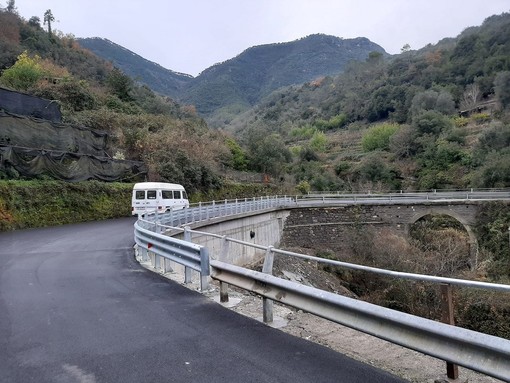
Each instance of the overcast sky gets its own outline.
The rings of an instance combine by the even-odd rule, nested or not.
[[[389,53],[398,53],[406,43],[413,49],[418,49],[430,43],[434,44],[444,37],[455,37],[467,27],[480,25],[486,17],[510,11],[510,2],[506,0],[270,0],[24,0],[16,0],[15,4],[20,15],[27,20],[34,15],[43,20],[44,11],[50,8],[55,18],[52,28],[77,37],[99,37],[106,38],[166,68],[194,76],[214,64],[232,58],[251,46],[271,43],[292,41],[311,34],[322,33],[345,38],[366,37],[383,47]],[[0,6],[6,6],[8,0],[0,0]]]

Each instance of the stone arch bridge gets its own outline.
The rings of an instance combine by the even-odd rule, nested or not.
[[[459,201],[457,202],[441,202],[410,204],[406,203],[384,204],[374,204],[318,205],[300,206],[289,210],[289,214],[286,218],[282,235],[282,244],[286,247],[309,247],[313,242],[314,248],[326,248],[338,251],[349,251],[345,240],[354,234],[354,230],[367,226],[371,226],[378,230],[384,229],[398,235],[408,237],[411,225],[427,215],[446,215],[452,217],[462,224],[469,237],[470,253],[474,261],[478,251],[478,242],[474,230],[478,213],[485,202],[481,201]]]

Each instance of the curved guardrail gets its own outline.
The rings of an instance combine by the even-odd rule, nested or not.
[[[216,218],[239,214],[248,214],[269,209],[286,208],[300,204],[301,199],[293,197],[264,197],[262,198],[200,204],[189,209],[160,215],[154,214],[138,220],[135,224],[135,240],[144,259],[150,258],[148,254],[153,253],[153,265],[158,268],[158,257],[174,261],[186,266],[185,282],[191,281],[190,269],[200,272],[202,290],[208,287],[208,276],[220,282],[220,295],[228,297],[227,286],[230,284],[260,295],[264,297],[264,319],[273,314],[268,304],[273,300],[283,303],[403,346],[488,375],[499,379],[510,380],[510,341],[492,336],[384,308],[278,278],[271,275],[273,253],[289,256],[295,256],[334,265],[383,274],[393,277],[459,285],[470,287],[497,290],[506,293],[510,292],[510,285],[503,285],[398,272],[373,268],[309,256],[245,242],[217,235],[181,228],[186,224],[204,221],[210,222]],[[207,248],[192,243],[192,233],[212,236],[244,245],[255,247],[267,253],[262,273],[211,259]],[[165,230],[184,233],[184,241],[163,234]],[[479,195],[475,198],[494,199],[510,199],[510,193],[506,191],[494,198]],[[450,193],[443,198],[452,198]]]
[[[389,309],[278,278],[267,274],[216,261],[211,261],[212,278],[239,287],[267,298],[302,310],[332,321],[391,342],[458,365],[504,380],[510,379],[510,341],[500,338],[441,323]]]

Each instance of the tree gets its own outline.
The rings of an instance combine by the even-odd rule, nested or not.
[[[470,110],[474,108],[477,104],[480,99],[481,95],[480,89],[479,85],[474,83],[475,84],[471,84],[467,85],[463,94],[463,97],[460,103],[461,108],[464,110]]]
[[[426,90],[426,91],[418,93],[412,98],[411,112],[414,117],[421,114],[426,111],[436,111],[446,115],[454,114],[453,113],[455,110],[455,103],[452,96],[449,92],[443,90],[439,92],[432,90]]]
[[[504,109],[510,106],[510,71],[499,72],[494,81],[496,97],[501,105],[502,108]]]
[[[110,89],[120,100],[128,102],[134,100],[131,94],[133,87],[133,80],[129,76],[125,75],[122,71],[115,67],[110,73],[107,78],[107,84]]]
[[[384,150],[388,150],[390,143],[390,138],[397,132],[399,128],[399,124],[387,123],[382,123],[371,128],[363,135],[362,140],[362,146],[365,151]]]
[[[407,42],[401,49],[401,53],[405,53],[410,51],[411,49],[410,45]]]
[[[239,144],[232,138],[228,137],[225,141],[226,146],[228,147],[231,153],[231,158],[229,162],[230,166],[235,169],[243,171],[247,170],[248,162],[248,158],[247,160],[246,154]]]
[[[251,142],[251,148],[252,161],[257,170],[275,176],[279,176],[282,172],[285,165],[287,163],[291,160],[291,154],[290,152],[281,138],[278,134],[269,134],[271,135],[259,136],[257,142]]]
[[[52,34],[51,23],[56,20],[55,19],[50,9],[48,9],[44,14],[44,23],[45,25],[48,24],[48,33],[51,38]]]
[[[40,21],[41,21],[39,17],[37,16],[32,16],[29,20],[28,22],[29,24],[30,25],[37,28],[40,28]]]
[[[40,56],[29,57],[26,51],[19,55],[15,64],[11,67],[3,71],[2,75],[0,77],[0,83],[17,90],[25,91],[34,86],[43,75],[43,70],[40,64]]]
[[[6,10],[7,12],[17,14],[17,10],[15,4],[15,0],[9,0],[7,4]]]

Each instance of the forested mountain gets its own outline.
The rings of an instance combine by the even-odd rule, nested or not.
[[[221,118],[230,118],[236,113],[256,104],[261,98],[282,87],[297,84],[302,84],[321,76],[335,75],[341,73],[350,61],[364,61],[372,51],[385,54],[384,49],[365,38],[345,39],[327,35],[317,34],[294,41],[285,43],[261,45],[249,48],[236,57],[208,68],[192,81],[181,97],[184,102],[195,105],[199,113],[210,118],[216,114],[216,120],[221,127]]]
[[[165,69],[108,40],[98,38],[78,39],[79,44],[112,63],[130,76],[147,85],[154,90],[196,107],[199,114],[207,118],[210,124],[221,127],[235,115],[255,105],[261,98],[282,87],[306,82],[322,76],[331,76],[341,73],[350,61],[364,61],[372,51],[386,55],[383,48],[365,38],[346,39],[320,34],[316,34],[292,42],[262,45],[249,48],[234,58],[208,68],[195,78]]]
[[[150,61],[119,45],[106,39],[98,38],[78,38],[77,41],[82,47],[89,50],[98,56],[110,62],[132,78],[145,84],[158,93],[169,96],[175,99],[179,97],[183,90],[192,80],[192,76],[172,71],[164,68],[160,65]]]

